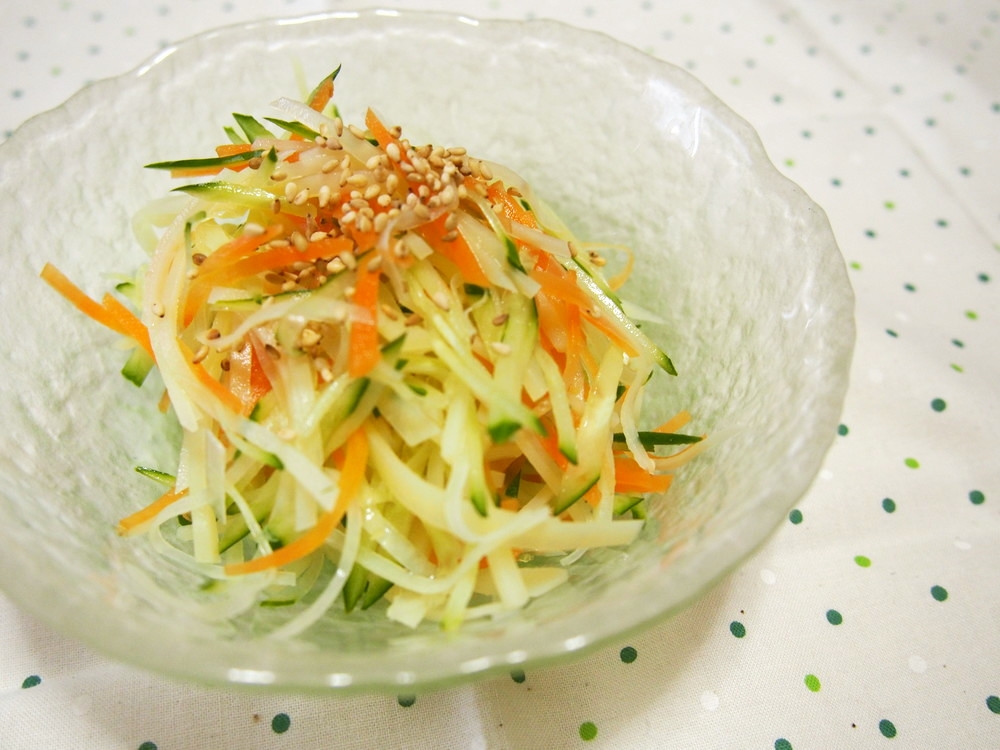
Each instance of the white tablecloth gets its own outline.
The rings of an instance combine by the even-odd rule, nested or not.
[[[393,7],[444,10],[480,17],[549,17],[604,32],[690,70],[758,128],[774,161],[828,211],[857,291],[858,340],[851,387],[837,440],[815,485],[763,548],[697,604],[666,623],[569,665],[417,696],[329,698],[203,690],[123,667],[46,628],[0,596],[0,748],[167,750],[209,748],[796,748],[1000,748],[1000,280],[1000,3],[987,0],[900,2],[893,0],[591,0],[586,4],[553,0],[396,0]],[[255,18],[349,8],[348,2],[163,0],[144,4],[111,0],[6,0],[0,38],[0,133],[5,137],[28,117],[58,104],[89,81],[127,71],[167,44],[211,27]]]

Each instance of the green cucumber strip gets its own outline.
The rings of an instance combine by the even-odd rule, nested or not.
[[[155,162],[144,165],[144,168],[151,169],[174,170],[216,167],[224,167],[236,164],[240,164],[263,156],[263,150],[252,150],[246,152],[219,157],[186,159],[170,161]]]
[[[577,476],[571,483],[569,487],[562,490],[559,495],[554,501],[552,506],[553,514],[557,516],[569,508],[576,502],[600,480],[600,472],[592,475]]]
[[[135,471],[140,474],[167,486],[173,486],[176,480],[175,476],[159,470],[142,466],[136,466]]]
[[[230,517],[220,537],[219,544],[220,552],[224,552],[249,534],[249,529],[246,520],[242,514],[237,514]],[[267,518],[273,506],[273,497],[267,496],[248,503],[252,513],[258,523],[263,523]]]
[[[699,442],[703,439],[699,436],[689,435],[677,433],[666,433],[639,431],[639,439],[645,449],[651,450],[657,446],[665,446],[691,444]],[[625,438],[624,433],[613,433],[613,441],[616,443],[625,443]]]
[[[173,189],[173,191],[185,193],[207,199],[242,205],[248,208],[265,208],[270,206],[275,199],[275,195],[265,190],[223,181],[214,181],[181,186]]]
[[[284,464],[278,456],[268,451],[265,451],[249,441],[232,432],[228,437],[240,452],[252,457],[260,463],[265,464],[279,470],[284,469]]]
[[[235,144],[242,144],[247,143],[246,139],[241,135],[232,127],[227,125],[228,126],[224,126],[224,131],[231,142]]]
[[[613,515],[621,515],[634,509],[637,505],[641,503],[644,499],[642,495],[616,495],[614,500]]]
[[[154,361],[142,347],[135,347],[121,369],[121,375],[138,387],[141,387],[149,373],[155,365]]]
[[[271,117],[265,117],[264,119],[291,133],[301,136],[309,140],[313,140],[320,134],[302,123],[295,121],[289,121]]]
[[[577,279],[595,302],[599,305],[601,314],[611,319],[622,334],[631,341],[637,350],[646,352],[663,369],[669,374],[677,376],[677,372],[669,357],[647,337],[589,274],[577,274]]]
[[[273,134],[252,116],[233,112],[233,116],[240,128],[251,143],[258,138],[275,138]]]
[[[356,563],[352,568],[342,590],[345,612],[350,613],[359,603],[367,587],[368,579],[368,571]]]
[[[366,610],[378,602],[393,585],[391,581],[370,573],[368,583],[361,605],[361,610]]]

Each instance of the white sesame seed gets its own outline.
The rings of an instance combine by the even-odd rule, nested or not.
[[[364,199],[370,200],[378,197],[382,190],[381,186],[377,184],[372,184],[367,187],[364,193]]]
[[[381,213],[375,216],[374,223],[374,227],[375,231],[381,233],[385,228],[388,223],[389,218],[386,213]]]
[[[380,164],[380,155],[376,154],[368,158],[365,164],[366,169],[371,170],[375,170]]]
[[[164,308],[162,304],[158,302],[153,302],[151,305],[151,311],[155,317],[163,318],[165,314]]]
[[[207,357],[209,353],[209,349],[207,345],[202,345],[196,352],[191,360],[193,364],[197,364],[203,361]]]
[[[361,173],[356,173],[347,178],[347,184],[362,187],[368,185],[370,180],[367,174]]]
[[[488,165],[484,162],[479,162],[479,168],[480,174],[484,179],[488,180],[492,180],[494,175]]]
[[[355,256],[351,253],[347,251],[344,251],[338,254],[338,258],[342,261],[347,268],[352,270],[355,269],[357,264]]]
[[[321,168],[321,172],[325,174],[329,174],[337,169],[338,163],[338,159],[330,159],[323,164]]]
[[[300,338],[300,345],[303,347],[312,347],[320,341],[321,337],[319,333],[313,329],[309,328],[304,328],[301,333]]]
[[[374,226],[372,221],[368,216],[360,215],[357,221],[358,229],[362,232],[369,232],[373,231]]]
[[[297,184],[293,181],[286,183],[284,192],[286,200],[292,201],[295,196],[299,191]]]
[[[304,252],[308,247],[308,241],[304,235],[297,231],[292,233],[291,238],[292,243],[300,252]]]
[[[254,222],[247,222],[244,226],[243,233],[252,236],[258,236],[264,233],[265,229],[262,225]]]
[[[287,173],[283,171],[277,170],[271,174],[270,179],[274,181],[282,181],[287,179]]]
[[[324,183],[320,188],[318,196],[318,203],[320,208],[324,208],[328,205],[331,194],[330,186]]]
[[[401,154],[398,146],[395,142],[391,142],[386,146],[385,151],[387,155],[392,161],[397,162],[401,161]]]
[[[451,185],[446,185],[439,195],[440,199],[443,204],[449,204],[455,201],[457,194],[455,188]]]
[[[437,307],[444,311],[450,310],[450,300],[446,293],[439,291],[431,294],[431,299]]]
[[[317,242],[325,239],[329,236],[326,232],[320,231],[315,231],[310,235],[309,240],[312,242]]]
[[[490,345],[493,350],[497,353],[501,355],[509,355],[512,351],[512,347],[508,344],[504,342],[498,341],[493,341]]]
[[[357,212],[353,211],[349,211],[342,216],[340,222],[342,224],[349,224],[355,221],[357,217]]]
[[[321,134],[313,139],[316,144],[321,147],[325,147],[327,143],[327,139]]]
[[[384,193],[378,196],[377,201],[378,205],[384,207],[388,207],[392,202],[392,196],[386,193]]]
[[[299,206],[304,204],[309,198],[309,192],[308,188],[304,188],[296,194],[292,200],[292,204]]]
[[[352,124],[347,127],[347,130],[356,138],[361,139],[365,139],[365,132],[355,125]]]

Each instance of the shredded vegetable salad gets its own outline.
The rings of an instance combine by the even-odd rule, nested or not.
[[[631,544],[644,524],[646,497],[669,489],[673,471],[704,447],[701,437],[679,433],[690,418],[685,411],[654,430],[638,429],[644,389],[652,376],[676,375],[670,359],[640,330],[617,293],[631,267],[605,279],[605,247],[581,243],[518,175],[456,147],[416,146],[368,109],[363,127],[343,124],[332,98],[337,68],[302,102],[282,98],[272,104],[280,118],[237,115],[215,157],[148,164],[189,181],[138,214],[133,226],[151,258],[139,273],[97,302],[48,263],[41,276],[87,315],[127,338],[132,348],[122,374],[139,386],[156,366],[165,387],[160,409],[173,411],[183,430],[177,467],[136,468],[165,490],[156,501],[119,521],[121,536],[147,535],[169,563],[197,572],[230,617],[258,606],[299,605],[275,635],[301,634],[334,607],[350,612],[383,601],[387,617],[413,627],[428,619],[451,629],[471,618],[502,615],[568,580],[570,564],[591,548]]]

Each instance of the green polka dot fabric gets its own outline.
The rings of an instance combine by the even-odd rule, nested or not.
[[[394,0],[395,8],[444,10],[475,17],[552,18],[608,34],[691,71],[757,128],[774,163],[825,208],[841,245],[857,297],[857,345],[847,403],[822,472],[766,544],[708,594],[665,623],[615,641],[573,663],[542,668],[524,664],[483,682],[429,693],[342,697],[205,690],[122,667],[51,631],[0,597],[0,747],[147,750],[218,748],[762,748],[1000,748],[1000,387],[1000,4],[993,0],[902,2],[895,0],[586,0]],[[124,72],[185,36],[223,24],[351,7],[349,2],[310,0],[159,0],[147,4],[105,0],[6,0],[0,40],[0,139],[93,80]]]

